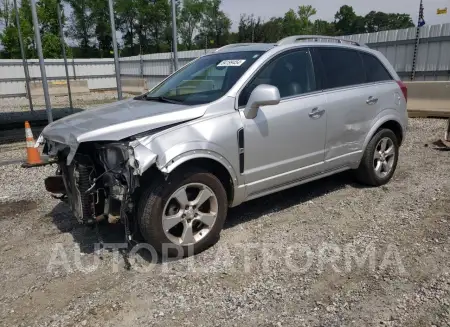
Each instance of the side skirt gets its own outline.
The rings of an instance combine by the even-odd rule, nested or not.
[[[327,171],[317,174],[301,179],[295,180],[263,191],[250,195],[244,202],[251,200],[271,194],[287,189],[300,185],[316,180],[329,176],[351,169],[351,168],[347,166],[343,166],[332,170]]]

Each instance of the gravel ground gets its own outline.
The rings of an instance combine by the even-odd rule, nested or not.
[[[445,120],[417,119],[410,121],[410,131],[401,152],[398,170],[390,183],[380,188],[366,188],[354,183],[348,173],[342,174],[250,202],[231,210],[219,244],[192,258],[160,263],[145,251],[133,257],[131,269],[126,271],[122,257],[115,252],[105,251],[102,261],[94,250],[95,230],[77,225],[65,206],[45,193],[42,181],[55,168],[45,167],[29,171],[13,165],[0,166],[0,290],[0,325],[9,326],[308,326],[450,326],[450,152],[437,150],[431,143],[444,133]],[[120,226],[102,225],[100,231],[106,242],[123,242],[123,231]],[[1,155],[14,151],[22,153],[13,146],[0,148]]]
[[[117,101],[117,91],[105,91],[103,92],[92,92],[88,94],[75,94],[72,96],[72,100],[74,108],[86,108],[100,104]],[[29,111],[29,105],[28,98],[24,97],[14,97],[10,98],[2,98],[0,101],[0,112],[12,112]],[[62,108],[69,107],[69,101],[68,96],[52,96],[50,100],[53,108]],[[33,97],[33,103],[34,109],[45,109],[45,104],[44,97]],[[134,95],[123,93],[124,98],[132,97]]]

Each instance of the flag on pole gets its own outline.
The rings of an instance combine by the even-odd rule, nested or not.
[[[447,8],[448,7],[441,9],[438,8],[437,11],[437,15],[447,14],[448,11]]]
[[[424,19],[425,18],[419,18],[418,25],[420,27],[424,26],[426,23]]]
[[[425,25],[426,23],[424,19],[424,11],[423,2],[421,1],[420,5],[419,16],[418,23],[418,27],[421,27]]]

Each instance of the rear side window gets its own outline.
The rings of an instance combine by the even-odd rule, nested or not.
[[[360,54],[363,60],[365,68],[367,80],[368,84],[369,83],[392,80],[391,76],[384,66],[375,56],[361,52]]]
[[[325,81],[324,89],[326,89],[349,86],[365,83],[366,78],[365,71],[361,58],[357,52],[353,50],[330,48],[319,48],[318,53],[323,65]]]

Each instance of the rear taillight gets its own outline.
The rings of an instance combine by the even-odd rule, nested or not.
[[[401,89],[402,92],[406,101],[408,100],[408,93],[406,84],[402,81],[397,81],[398,84]]]

